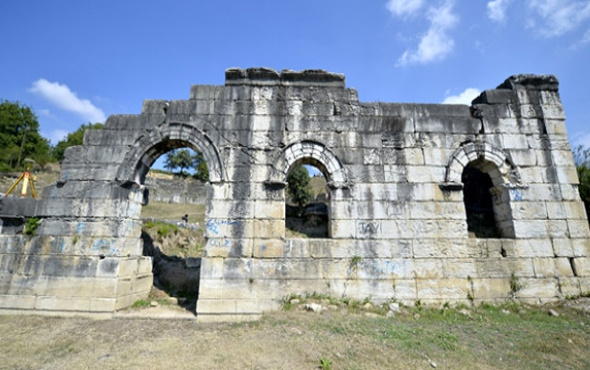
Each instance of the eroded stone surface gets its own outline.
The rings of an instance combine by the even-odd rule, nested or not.
[[[258,317],[261,312],[278,308],[284,296],[314,292],[377,302],[392,299],[404,302],[501,301],[510,298],[543,302],[590,291],[590,235],[585,211],[577,191],[578,181],[569,145],[555,76],[518,75],[510,77],[496,89],[484,91],[471,106],[358,102],[358,92],[345,88],[345,76],[321,71],[275,71],[267,68],[227,69],[225,86],[192,86],[188,101],[145,100],[141,114],[109,116],[103,130],[87,131],[83,145],[67,149],[59,182],[43,190],[43,201],[0,199],[0,309],[98,314],[112,312],[147,296],[152,280],[150,259],[142,256],[140,212],[145,199],[145,177],[154,160],[170,149],[187,146],[203,153],[211,175],[207,192],[206,248],[202,263],[197,311],[199,320],[238,320]],[[285,237],[285,183],[288,172],[298,164],[313,164],[325,174],[330,191],[328,239],[290,239]],[[477,196],[490,197],[493,211],[485,211],[494,232],[482,233],[470,229],[466,214],[479,202],[464,203],[465,186],[461,178],[467,165],[490,177],[491,188],[480,190]],[[34,235],[22,235],[26,218],[37,217],[41,222]]]

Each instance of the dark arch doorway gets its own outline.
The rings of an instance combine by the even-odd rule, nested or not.
[[[470,235],[479,238],[498,238],[502,236],[497,226],[491,190],[494,186],[490,176],[478,168],[477,164],[473,162],[464,167],[462,174],[463,191],[467,220],[468,231]]]

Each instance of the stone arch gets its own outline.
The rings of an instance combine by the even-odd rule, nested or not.
[[[469,142],[456,150],[451,156],[447,165],[445,176],[445,184],[462,184],[461,178],[464,169],[468,164],[476,162],[479,169],[483,172],[488,174],[496,187],[503,184],[507,186],[515,186],[520,185],[521,179],[518,169],[504,150],[485,142]]]
[[[521,187],[520,175],[517,168],[512,161],[510,157],[505,151],[486,142],[469,142],[457,149],[450,157],[445,176],[445,184],[447,189],[463,190],[463,194],[466,211],[466,220],[469,231],[474,233],[476,237],[496,237],[513,238],[515,234],[510,199],[508,192],[509,188]],[[481,209],[476,212],[470,212],[469,208],[468,193],[483,190],[476,187],[483,181],[483,178],[473,183],[468,184],[464,182],[466,171],[476,176],[478,172],[484,177],[489,176],[490,186],[486,193],[481,193],[482,197],[491,204],[491,209],[486,211]],[[486,212],[491,213],[490,217],[481,217]],[[480,229],[486,224],[489,230]],[[477,218],[483,219],[478,221]]]
[[[291,144],[282,150],[275,158],[268,183],[285,183],[289,170],[297,164],[309,164],[314,166],[321,170],[327,178],[328,186],[332,188],[346,188],[350,186],[349,176],[347,175],[346,171],[341,162],[331,150],[321,143],[309,140],[297,142]]]
[[[219,151],[211,139],[204,133],[191,125],[184,123],[170,123],[166,122],[150,130],[136,140],[132,148],[127,154],[123,163],[117,173],[116,179],[122,183],[128,183],[143,184],[146,175],[152,165],[158,157],[170,150],[186,146],[202,153],[207,163],[209,171],[209,181],[212,183],[222,182],[226,180],[225,172]]]

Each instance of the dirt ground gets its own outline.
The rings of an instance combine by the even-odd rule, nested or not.
[[[587,346],[590,341],[590,312],[579,309],[580,303],[560,304],[548,307],[533,307],[511,304],[470,308],[403,308],[390,318],[360,309],[324,309],[321,313],[307,312],[302,303],[284,311],[266,314],[259,322],[202,324],[180,311],[176,319],[135,318],[139,313],[167,311],[161,307],[130,310],[119,318],[103,320],[30,316],[0,316],[0,369],[313,369],[427,369],[436,367],[442,369],[577,369],[590,368]],[[580,307],[590,307],[590,301],[585,301]],[[558,316],[548,313],[551,308]]]

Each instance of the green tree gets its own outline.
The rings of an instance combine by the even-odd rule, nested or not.
[[[586,209],[587,215],[590,215],[590,148],[585,148],[582,146],[578,146],[573,150],[574,158],[579,179],[580,184],[578,188],[579,190],[580,196],[584,203]]]
[[[53,158],[50,149],[50,142],[39,134],[39,124],[36,116],[30,107],[22,105],[18,102],[12,102],[1,100],[0,105],[0,167],[6,170],[13,168],[20,169],[24,159],[31,158],[42,165],[54,159]]]
[[[192,164],[192,160],[190,152],[188,149],[176,149],[167,153],[164,165],[164,167],[170,171],[173,171],[177,168],[179,168],[179,175],[184,175],[184,169],[190,168]]]
[[[66,149],[71,146],[82,145],[83,141],[84,134],[86,130],[91,129],[97,130],[98,129],[103,129],[104,125],[100,123],[89,123],[87,124],[82,124],[77,130],[73,132],[68,134],[67,137],[59,141],[56,145],[53,150],[54,157],[59,161],[63,161],[65,152]]]
[[[195,172],[193,176],[196,179],[203,181],[209,181],[209,173],[208,169],[207,164],[203,155],[201,152],[197,152],[191,157],[192,161],[192,167],[194,168]]]
[[[289,194],[292,201],[299,206],[300,210],[305,206],[312,195],[312,190],[311,190],[309,174],[307,170],[303,165],[298,166],[290,172],[287,178],[288,187],[287,189]]]

